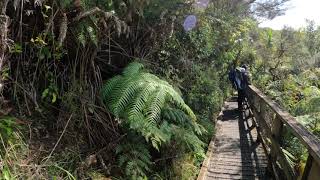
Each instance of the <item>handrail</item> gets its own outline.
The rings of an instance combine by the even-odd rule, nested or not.
[[[270,164],[269,168],[276,174],[276,178],[283,179],[280,177],[284,176],[288,179],[297,179],[298,177],[296,173],[292,168],[287,160],[284,152],[282,146],[282,131],[284,126],[292,132],[294,136],[298,138],[304,146],[308,149],[309,155],[305,169],[304,168],[303,179],[320,179],[320,140],[313,134],[309,131],[301,124],[291,115],[286,111],[281,108],[277,103],[273,101],[264,94],[258,89],[251,85],[247,88],[246,92],[251,111],[255,118],[255,123],[258,127],[257,128],[261,137],[262,142],[266,147],[269,141],[270,146],[268,154],[269,158]],[[279,170],[280,168],[284,173],[282,176]],[[271,111],[267,114],[267,110]],[[279,163],[281,167],[277,167]]]

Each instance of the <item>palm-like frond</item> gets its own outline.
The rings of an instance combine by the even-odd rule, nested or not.
[[[139,63],[131,63],[123,72],[123,74],[115,77],[108,81],[102,89],[102,97],[110,111],[117,117],[127,120],[124,122],[132,129],[140,133],[145,137],[147,141],[151,141],[153,146],[158,149],[160,144],[168,139],[162,132],[163,132],[160,128],[164,107],[170,107],[179,111],[181,117],[188,119],[189,128],[193,128],[193,130],[199,134],[202,132],[201,127],[197,124],[195,115],[188,105],[186,105],[180,94],[167,82],[152,74],[143,71],[143,65]],[[185,121],[180,120],[174,123],[176,124],[184,126]],[[165,118],[168,120],[169,117]]]
[[[140,63],[136,62],[134,62],[130,64],[130,67],[128,67],[123,71],[123,75],[125,76],[129,76],[137,73],[141,71],[142,71],[144,66]]]
[[[182,128],[178,126],[173,126],[172,129],[174,136],[174,137],[178,142],[182,142],[190,149],[194,152],[194,154],[200,157],[205,157],[204,148],[203,148],[205,145],[194,133],[191,129],[188,129]]]

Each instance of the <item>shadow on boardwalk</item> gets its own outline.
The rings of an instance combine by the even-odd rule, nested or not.
[[[233,98],[226,102],[220,119],[217,123],[217,131],[214,143],[211,148],[213,149],[209,154],[207,167],[203,168],[205,172],[197,179],[249,179],[270,179],[266,177],[267,160],[261,143],[257,142],[257,135],[256,130],[253,126],[252,119],[248,118],[248,110],[242,113],[237,112],[237,100]]]

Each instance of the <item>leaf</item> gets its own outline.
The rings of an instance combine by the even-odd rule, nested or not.
[[[52,93],[52,101],[50,102],[55,103],[57,99],[57,97],[56,93]]]
[[[44,18],[48,18],[49,16],[44,13],[42,13],[42,15]]]
[[[6,180],[11,180],[11,177],[9,169],[5,166],[6,167],[2,170],[3,178]]]
[[[19,44],[15,43],[11,49],[10,48],[10,53],[18,53],[18,54],[22,53],[22,46]]]
[[[52,9],[51,6],[45,5],[44,6],[47,12],[49,9]]]
[[[41,38],[43,37],[37,36],[35,40],[34,41],[34,42],[39,44],[40,45],[44,46],[48,44]]]
[[[43,98],[47,97],[49,92],[49,88],[47,88],[43,91],[42,95],[42,99]]]

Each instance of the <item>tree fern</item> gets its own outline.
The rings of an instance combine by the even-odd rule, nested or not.
[[[177,142],[181,142],[187,149],[191,149],[197,157],[205,157],[204,150],[204,148],[203,148],[205,145],[194,133],[191,129],[182,128],[178,126],[173,126],[173,135]]]
[[[145,72],[142,64],[134,62],[124,69],[123,73],[109,80],[104,86],[101,91],[102,98],[106,104],[108,109],[112,112],[114,116],[123,120],[121,125],[128,134],[125,141],[120,144],[116,150],[119,160],[119,166],[124,170],[124,174],[131,179],[142,179],[148,176],[149,171],[152,166],[150,152],[150,148],[154,148],[159,151],[168,146],[173,142],[179,145],[176,151],[181,153],[190,152],[196,157],[204,157],[204,144],[197,136],[206,130],[197,123],[196,117],[193,112],[185,102],[177,91],[167,82],[150,73]]]
[[[131,133],[129,133],[130,135],[126,138],[122,144],[118,145],[116,149],[116,153],[118,156],[118,162],[119,166],[124,167],[124,172],[127,177],[127,178],[134,179],[143,179],[146,177],[146,173],[150,171],[150,167],[152,164],[151,160],[151,156],[149,152],[148,147],[144,142],[143,139],[140,138]]]
[[[177,109],[180,115],[180,121],[176,121],[175,124],[183,126],[188,123],[188,127],[199,134],[203,131],[196,121],[196,117],[190,108],[186,104],[178,92],[167,82],[152,74],[148,73],[143,70],[143,65],[139,63],[132,63],[123,71],[122,75],[117,76],[109,80],[102,89],[102,96],[109,110],[118,118],[126,119],[124,125],[128,125],[132,129],[140,133],[145,137],[148,142],[150,141],[154,147],[158,149],[162,142],[166,142],[168,139],[162,132],[161,127],[163,116],[162,110],[166,107],[171,107],[171,109]],[[178,118],[173,116],[167,116],[167,120]],[[185,118],[187,121],[181,121],[181,118]]]
[[[162,110],[162,114],[163,118],[168,120],[172,123],[181,126],[179,127],[183,126],[185,128],[190,129],[194,129],[195,131],[196,132],[200,132],[197,134],[202,134],[202,132],[206,132],[206,129],[196,122],[191,119],[186,113],[179,109],[172,108],[168,107],[166,107]]]

